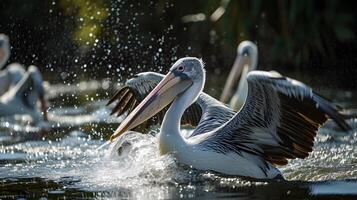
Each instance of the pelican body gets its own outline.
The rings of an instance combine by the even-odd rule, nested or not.
[[[32,118],[33,122],[37,122],[42,119],[47,120],[47,108],[45,99],[44,94],[44,89],[42,83],[43,82],[41,74],[37,67],[31,65],[27,71],[26,71],[23,66],[17,63],[10,64],[5,69],[5,65],[10,55],[10,46],[9,39],[5,34],[0,34],[0,106],[0,116],[11,116],[17,114],[29,114]],[[40,107],[42,115],[38,112],[37,107],[37,103],[38,99],[40,103]]]
[[[131,98],[136,95],[132,88],[120,90],[109,102],[109,104],[118,99],[119,103],[112,112],[121,112],[129,108],[130,113],[120,125],[111,137],[111,141],[125,132],[136,127],[140,124],[153,117],[161,111],[168,108],[163,118],[159,134],[159,147],[161,154],[172,153],[179,162],[200,170],[210,170],[229,175],[234,175],[259,179],[272,179],[283,176],[276,166],[287,164],[287,159],[304,158],[312,151],[314,138],[320,125],[326,121],[328,116],[334,120],[343,128],[347,130],[350,128],[335,109],[328,101],[312,92],[311,88],[298,81],[287,78],[275,73],[259,71],[250,72],[247,77],[248,93],[245,103],[238,113],[227,107],[217,100],[202,92],[205,81],[205,72],[202,60],[192,57],[187,57],[178,60],[171,68],[166,76],[152,73],[139,75],[137,79],[156,76],[160,81],[145,98],[140,101]],[[181,135],[180,126],[185,121],[196,127],[192,134],[185,136]],[[138,94],[145,93],[146,84],[151,84],[143,82],[137,84]],[[192,120],[186,119],[192,115]]]

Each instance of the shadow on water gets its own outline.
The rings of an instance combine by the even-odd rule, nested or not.
[[[160,197],[155,194],[146,194],[148,198],[162,198],[167,199],[190,198],[208,199],[208,198],[231,199],[357,199],[357,184],[356,180],[345,180],[343,181],[324,181],[316,182],[294,181],[286,181],[266,183],[248,183],[244,186],[235,187],[220,185],[211,185],[210,183],[198,184],[193,185],[189,184],[174,186],[166,186],[161,190],[165,191]],[[106,198],[130,198],[135,197],[135,192],[124,188],[113,191],[109,190],[105,191],[98,191],[84,190],[76,187],[72,184],[79,181],[68,176],[56,181],[35,177],[37,178],[6,178],[0,180],[0,199],[11,198],[19,198],[38,199],[42,197],[51,198],[71,199]]]

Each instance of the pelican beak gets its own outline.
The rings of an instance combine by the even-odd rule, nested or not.
[[[192,85],[192,80],[188,78],[188,76],[182,73],[169,72],[153,90],[149,94],[123,121],[114,133],[110,138],[111,142],[116,138],[123,134],[126,131],[134,128],[153,116],[164,108],[176,98],[176,96],[184,91],[190,86]]]
[[[41,85],[38,95],[39,100],[39,104],[40,108],[44,121],[48,121],[47,109],[48,109],[47,105],[47,101],[46,101],[44,93],[45,93],[42,85]]]
[[[3,60],[5,56],[5,52],[4,51],[1,47],[0,45],[0,60]]]
[[[230,72],[227,80],[223,90],[222,94],[220,98],[220,101],[227,103],[231,97],[234,91],[234,86],[235,88],[238,84],[239,77],[240,77],[244,67],[248,65],[250,65],[250,60],[248,56],[246,55],[237,55],[232,68]]]
[[[45,95],[40,95],[39,99],[40,103],[40,107],[43,117],[44,121],[48,121],[48,116],[47,109],[48,109],[46,100],[44,96]]]
[[[239,56],[236,62],[237,62],[236,66],[234,66],[236,69],[236,85],[238,84],[238,80],[239,80],[241,75],[242,75],[243,70],[245,67],[249,67],[251,63],[250,64],[251,60],[248,55],[242,55],[240,56]]]
[[[5,50],[1,47],[0,48],[0,65],[5,65],[6,59],[5,61],[6,57],[6,53]],[[0,66],[1,69],[3,66]]]

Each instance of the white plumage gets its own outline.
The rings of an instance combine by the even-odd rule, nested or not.
[[[37,67],[33,66],[29,67],[28,71],[21,65],[17,63],[10,64],[5,69],[5,65],[10,55],[10,46],[8,37],[4,34],[0,34],[0,69],[2,69],[0,72],[0,116],[12,116],[18,114],[26,114],[30,115],[35,123],[43,119],[47,120],[47,110],[45,101],[44,96],[44,92],[42,76]],[[41,112],[38,111],[37,106],[37,101],[40,101],[41,107]]]

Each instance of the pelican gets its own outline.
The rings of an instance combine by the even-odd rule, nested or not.
[[[33,66],[29,67],[27,72],[22,65],[15,63],[11,64],[4,68],[7,61],[10,55],[10,48],[9,39],[5,34],[0,34],[0,105],[0,116],[11,116],[17,114],[29,114],[32,118],[33,122],[37,122],[42,119],[47,120],[47,108],[45,99],[44,94],[44,89],[42,83],[42,77],[37,67]],[[42,115],[37,111],[37,100],[39,100],[41,109]]]
[[[301,158],[307,157],[312,150],[314,139],[319,127],[330,117],[346,130],[350,130],[349,126],[331,104],[325,99],[314,93],[312,89],[302,83],[273,72],[255,71],[248,73],[247,79],[248,87],[248,94],[244,105],[238,113],[227,107],[222,103],[206,94],[202,93],[205,82],[205,72],[202,60],[192,57],[186,57],[178,60],[170,69],[166,76],[156,75],[160,81],[148,95],[135,107],[114,132],[110,139],[112,141],[127,131],[137,126],[153,116],[170,104],[163,119],[159,134],[159,149],[162,154],[171,153],[176,157],[179,162],[200,170],[209,170],[229,175],[234,175],[259,179],[267,179],[282,178],[282,173],[278,170],[277,165],[284,165],[288,163],[288,159]],[[114,112],[125,110],[122,106],[131,107],[136,104],[136,99],[133,99],[133,90],[127,88],[120,91],[110,100],[109,104],[118,99],[121,106],[114,108]],[[196,109],[192,121],[197,123],[195,129],[191,135],[185,137],[181,134],[180,126],[185,110],[190,107]],[[143,83],[143,87],[152,84],[156,81],[152,79],[152,83]],[[152,73],[144,76],[156,76]]]
[[[246,79],[249,72],[257,69],[258,55],[258,51],[257,47],[253,42],[249,41],[244,41],[239,44],[237,51],[237,55],[224,87],[223,91],[221,95],[220,100],[224,103],[229,103],[230,107],[235,110],[239,110],[243,105],[247,96],[248,90],[248,84]],[[237,89],[232,96],[232,93],[237,83],[239,77],[240,77]],[[232,97],[230,101],[229,100],[230,97]]]
[[[6,35],[2,34],[0,34],[0,71],[5,66],[10,56],[10,48],[9,39]]]
[[[10,47],[9,38],[4,34],[0,34],[0,86],[0,95],[4,94],[4,93],[19,82],[24,75],[26,70],[25,70],[23,66],[17,63],[13,63],[7,66],[6,65],[7,62],[10,56]]]

